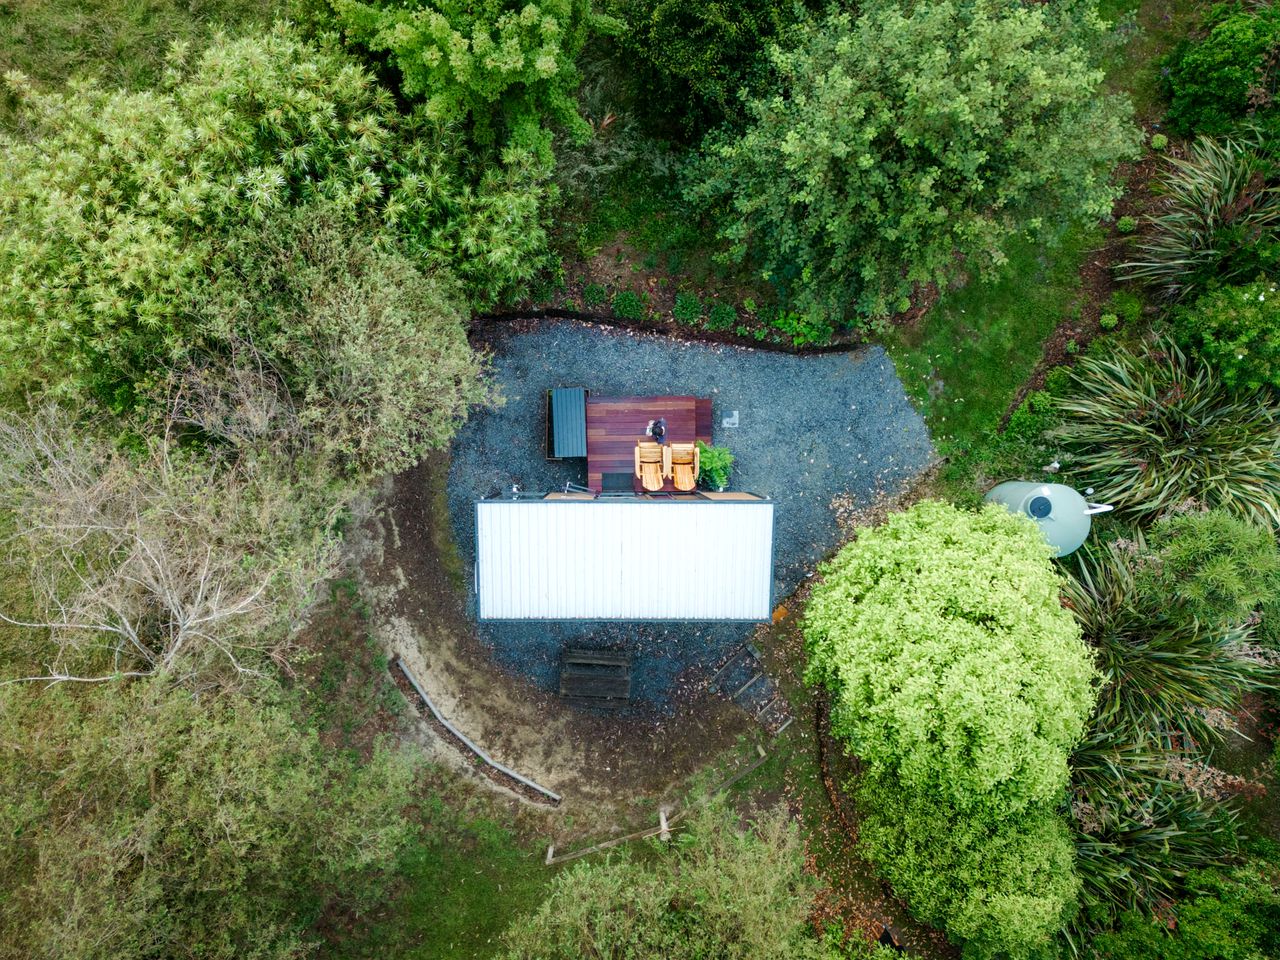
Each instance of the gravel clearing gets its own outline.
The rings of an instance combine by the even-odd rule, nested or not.
[[[934,454],[924,422],[909,402],[888,356],[878,346],[852,352],[802,356],[693,342],[565,321],[551,321],[496,328],[487,343],[493,351],[493,369],[506,405],[474,415],[454,440],[448,487],[450,517],[469,584],[474,560],[474,500],[508,494],[515,483],[525,492],[542,492],[585,481],[585,459],[551,463],[544,457],[545,391],[554,386],[584,386],[595,396],[684,394],[713,397],[713,442],[730,448],[736,458],[730,488],[765,495],[775,500],[774,600],[787,597],[839,543],[840,533],[830,502],[843,493],[862,506],[897,490],[931,463]],[[674,701],[697,693],[705,684],[708,670],[753,633],[753,625],[547,622],[479,623],[477,631],[502,666],[551,691],[557,687],[559,653],[566,642],[633,651],[633,698],[666,713]],[[737,410],[738,427],[721,425]],[[474,593],[467,611],[474,617]]]

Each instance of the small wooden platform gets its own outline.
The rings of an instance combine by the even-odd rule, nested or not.
[[[599,707],[620,707],[629,700],[631,683],[630,672],[631,658],[629,654],[614,651],[566,648],[561,657],[560,692],[561,699]]]
[[[633,491],[644,492],[640,480],[634,477],[634,450],[637,443],[647,439],[645,431],[650,421],[665,417],[667,427],[666,442],[712,442],[712,399],[687,396],[664,396],[662,397],[588,398],[586,405],[587,443],[587,485],[592,491],[601,492],[603,473],[626,473],[633,476]],[[675,492],[675,487],[669,479],[664,482],[663,492]]]

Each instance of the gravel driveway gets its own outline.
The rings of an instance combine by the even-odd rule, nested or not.
[[[559,320],[497,331],[492,340],[493,372],[507,401],[504,406],[474,415],[453,441],[448,507],[469,583],[474,555],[474,500],[509,492],[514,483],[527,492],[557,490],[567,482],[585,483],[585,460],[549,462],[544,457],[545,391],[553,386],[583,386],[596,396],[684,394],[713,397],[713,442],[728,446],[736,457],[730,487],[770,497],[775,501],[774,598],[787,597],[838,544],[839,530],[829,505],[834,496],[846,493],[862,504],[895,490],[929,464],[934,455],[924,422],[907,399],[889,358],[878,346],[855,352],[800,357],[751,349],[696,343]],[[669,707],[684,686],[696,686],[708,668],[752,634],[752,625],[574,623],[480,623],[478,631],[503,666],[550,690],[556,685],[559,653],[566,641],[590,637],[592,646],[619,646],[633,650],[633,696],[661,709]],[[721,425],[737,411],[738,427]]]

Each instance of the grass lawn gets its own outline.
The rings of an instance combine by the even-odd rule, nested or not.
[[[1040,360],[1042,341],[1078,309],[1081,286],[1078,270],[1082,258],[1100,241],[1100,230],[1073,228],[1051,249],[1020,239],[1009,248],[1009,263],[1003,276],[991,283],[972,281],[961,289],[944,292],[937,305],[914,326],[893,331],[883,340],[906,388],[926,418],[936,444],[944,455],[960,454],[995,431],[1018,390]]]
[[[162,74],[166,52],[172,42],[183,41],[199,45],[221,27],[233,32],[265,26],[286,10],[286,0],[10,0],[0,3],[0,74],[15,69],[47,85],[56,85],[75,75],[94,75],[110,85],[138,89],[154,85]],[[13,104],[7,94],[0,94],[0,127],[11,123]]]
[[[496,955],[501,934],[515,916],[537,909],[555,872],[543,864],[540,852],[526,849],[514,835],[490,817],[463,814],[451,804],[436,798],[426,807],[420,841],[408,851],[399,872],[402,893],[357,941],[350,941],[329,952],[329,957],[354,958],[394,957],[400,960],[465,960]]]

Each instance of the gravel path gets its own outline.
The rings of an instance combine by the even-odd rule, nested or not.
[[[545,391],[552,386],[584,386],[595,396],[686,394],[713,397],[713,442],[728,446],[737,458],[729,486],[775,499],[775,599],[788,596],[838,544],[839,532],[829,504],[835,495],[848,493],[859,505],[871,502],[879,492],[894,492],[931,462],[933,452],[924,422],[906,398],[891,361],[879,347],[856,352],[802,357],[748,349],[695,343],[568,322],[547,322],[524,328],[499,331],[492,340],[494,373],[506,399],[505,406],[473,416],[453,442],[448,508],[469,583],[474,554],[474,500],[509,492],[514,483],[527,492],[557,490],[567,482],[585,483],[585,460],[550,463],[544,457]],[[633,649],[633,696],[661,709],[752,633],[752,625],[574,623],[481,623],[478,631],[502,665],[551,690],[557,681],[559,652],[566,641],[589,637],[592,645]],[[737,410],[740,426],[727,429],[721,422]]]

